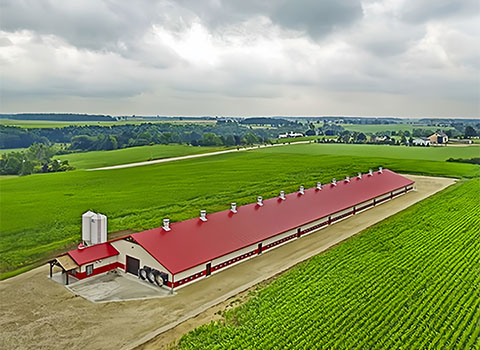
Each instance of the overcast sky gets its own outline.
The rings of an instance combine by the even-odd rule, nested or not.
[[[480,53],[480,17],[478,0],[196,0],[157,1],[69,0],[1,0],[0,11],[1,112],[75,112],[120,115],[326,115],[479,117]]]

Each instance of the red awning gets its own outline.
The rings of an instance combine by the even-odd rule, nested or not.
[[[83,265],[95,261],[117,255],[120,253],[109,243],[107,242],[105,243],[99,244],[91,246],[81,249],[72,250],[67,253],[78,265]]]

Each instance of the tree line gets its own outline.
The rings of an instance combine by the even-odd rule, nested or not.
[[[60,172],[74,169],[67,161],[53,160],[52,157],[56,154],[57,150],[53,147],[40,143],[36,143],[29,147],[27,150],[23,151],[10,152],[2,155],[0,159],[0,175],[28,175],[33,173],[37,173]]]

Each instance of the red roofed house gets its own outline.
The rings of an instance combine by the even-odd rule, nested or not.
[[[237,207],[233,202],[231,209],[207,215],[203,210],[200,217],[170,224],[168,219],[163,220],[165,226],[129,235],[111,242],[103,242],[69,252],[51,262],[51,267],[55,265],[61,266],[64,271],[81,279],[117,268],[162,286],[177,288],[200,278],[206,277],[222,269],[262,253],[291,240],[296,239],[349,216],[360,212],[413,189],[414,182],[389,170],[380,170],[364,174],[323,185],[318,183],[316,187],[305,189],[301,186],[299,191],[285,195],[282,190],[279,197],[263,200],[260,196],[256,203]],[[89,212],[85,216],[102,215]],[[99,226],[92,220],[94,227]]]

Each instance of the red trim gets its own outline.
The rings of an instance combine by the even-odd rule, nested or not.
[[[90,277],[106,272],[110,271],[117,268],[124,269],[125,265],[118,262],[114,262],[114,263],[106,265],[96,268],[93,269],[93,273],[92,274],[87,276],[86,271],[84,272],[78,272],[75,274],[69,272],[70,275],[80,280],[85,278]],[[90,265],[92,264],[88,264],[86,265]]]

